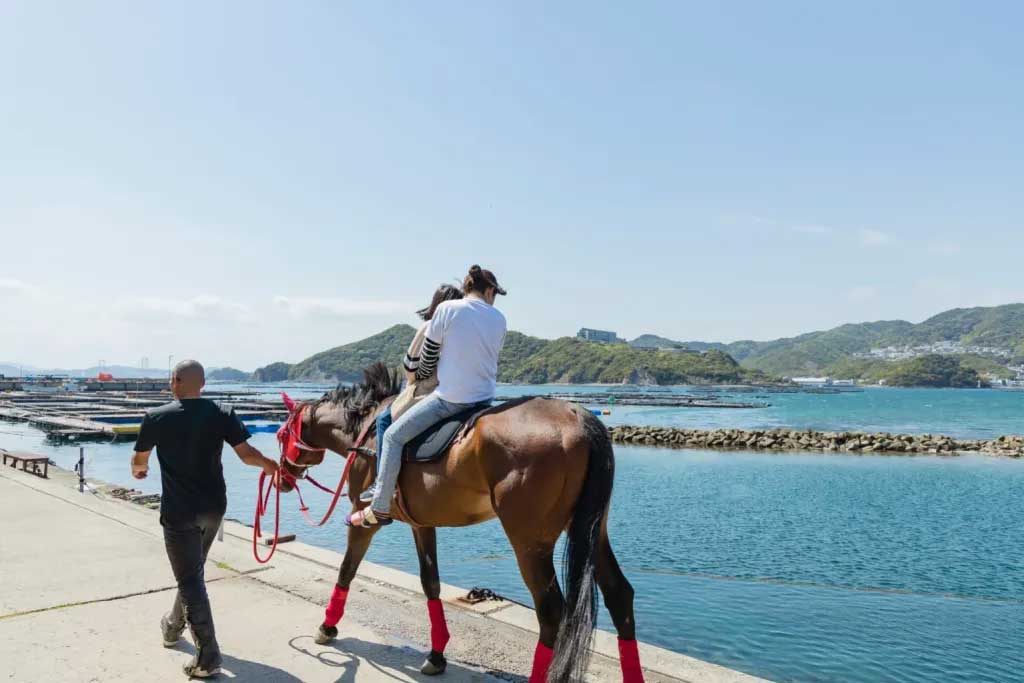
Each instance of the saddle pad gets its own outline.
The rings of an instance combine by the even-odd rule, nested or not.
[[[479,416],[491,408],[489,403],[475,405],[463,411],[434,424],[425,431],[408,442],[403,452],[403,462],[414,462],[425,463],[440,460],[445,454],[458,434],[468,422],[471,426]]]

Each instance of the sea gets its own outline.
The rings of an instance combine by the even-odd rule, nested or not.
[[[635,589],[638,637],[659,646],[775,681],[811,683],[1024,683],[1024,460],[978,455],[958,457],[751,453],[616,446],[616,476],[609,530],[618,559]],[[889,388],[831,394],[713,391],[723,399],[769,403],[756,409],[633,407],[607,404],[605,387],[503,386],[503,396],[571,391],[593,393],[592,406],[611,410],[606,423],[689,427],[796,428],[945,434],[972,439],[1024,433],[1024,392]],[[441,579],[463,587],[484,587],[529,605],[530,598],[518,574],[512,551],[497,522],[438,531]],[[131,443],[85,445],[87,475],[158,493],[158,464],[143,483],[130,478]],[[228,516],[251,524],[258,472],[241,464],[226,448],[224,466],[229,489]],[[367,559],[416,574],[418,565],[410,532],[399,524],[377,534]],[[69,470],[78,458],[78,447],[50,445],[38,430],[0,421],[0,446],[45,453]],[[302,541],[343,552],[346,532],[339,516],[323,528],[308,528],[291,500],[282,509],[282,533],[296,533]],[[244,389],[275,397],[283,388],[296,397],[320,396],[324,385],[213,385],[212,390]],[[321,465],[318,479],[328,482],[340,475],[340,456]],[[314,513],[326,508],[328,496],[308,487],[303,492]],[[256,433],[252,442],[269,455],[277,452],[273,433]],[[598,626],[613,630],[604,612]]]

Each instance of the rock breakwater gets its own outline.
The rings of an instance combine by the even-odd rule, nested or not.
[[[990,440],[956,439],[946,435],[874,433],[779,429],[765,430],[720,429],[708,430],[624,425],[610,428],[612,439],[618,443],[676,448],[695,448],[784,451],[811,451],[851,453],[956,455],[965,452],[974,452],[1018,458],[1024,456],[1024,436],[1009,435]]]

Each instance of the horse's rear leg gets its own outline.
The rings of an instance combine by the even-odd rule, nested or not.
[[[596,561],[596,578],[619,638],[620,662],[624,683],[644,683],[635,636],[634,602],[634,590],[622,572],[613,551],[605,527],[601,534]]]
[[[565,606],[564,596],[558,583],[553,562],[554,544],[521,543],[513,540],[513,546],[522,576],[534,599],[535,609],[540,629],[539,641],[535,650],[532,671],[528,683],[546,683],[548,670],[553,656],[555,642]]]
[[[357,572],[358,568],[368,549],[371,541],[378,528],[349,527],[346,551],[330,601],[325,611],[325,616],[322,623],[318,628],[315,640],[318,644],[327,644],[337,637],[338,632],[337,625],[344,613],[350,585]]]
[[[447,663],[443,653],[450,637],[446,622],[442,603],[440,599],[440,581],[437,561],[436,532],[435,528],[422,528],[412,527],[420,565],[421,584],[428,603],[428,610],[431,626],[431,651],[421,668],[421,673],[428,675],[439,675],[445,671]]]

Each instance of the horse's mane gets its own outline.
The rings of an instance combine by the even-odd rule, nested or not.
[[[397,369],[389,369],[383,362],[377,362],[364,369],[362,381],[351,385],[340,385],[313,403],[315,407],[326,403],[339,407],[343,413],[341,426],[343,430],[354,436],[358,433],[361,424],[366,413],[379,405],[385,400],[398,394],[402,387],[402,379]]]

